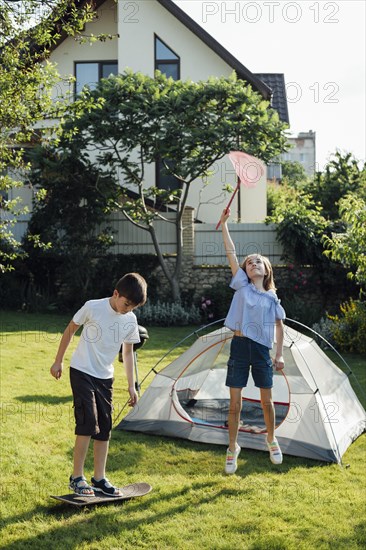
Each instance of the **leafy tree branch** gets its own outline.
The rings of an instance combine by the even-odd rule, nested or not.
[[[286,149],[285,125],[280,121],[278,115],[260,95],[233,74],[230,78],[211,78],[206,82],[175,81],[158,72],[153,78],[129,70],[120,75],[102,80],[95,91],[85,91],[84,97],[99,108],[85,110],[83,115],[69,116],[64,126],[65,136],[72,136],[72,146],[81,151],[97,150],[96,159],[102,170],[107,170],[114,174],[120,194],[118,205],[128,220],[149,232],[162,268],[170,284],[174,299],[179,300],[179,282],[182,265],[183,235],[182,219],[191,186],[197,184],[197,180],[210,177],[211,166],[240,144],[240,148],[266,162]],[[156,232],[155,221],[164,218],[162,212],[167,209],[174,213],[174,219],[177,249],[174,266],[164,258]],[[156,188],[155,179],[147,179],[145,167],[161,160],[166,173],[175,179],[177,188],[164,190]],[[66,137],[60,145],[65,148],[70,146]],[[131,190],[137,195],[136,200],[129,197]]]

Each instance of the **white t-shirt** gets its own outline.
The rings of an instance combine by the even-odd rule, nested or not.
[[[112,378],[114,373],[113,361],[118,353],[122,343],[136,343],[140,342],[137,319],[133,312],[122,314],[115,312],[109,302],[109,298],[88,301],[74,314],[73,321],[79,325],[83,325],[82,333],[77,347],[71,358],[71,367],[98,378],[105,379]]]

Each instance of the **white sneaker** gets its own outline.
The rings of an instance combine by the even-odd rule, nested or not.
[[[281,464],[283,460],[283,456],[280,447],[276,438],[270,443],[269,443],[267,439],[267,445],[270,455],[270,459],[272,463],[277,465]]]
[[[225,466],[225,473],[228,474],[233,474],[236,472],[237,468],[237,457],[239,456],[241,449],[241,448],[236,442],[236,448],[234,452],[233,452],[228,448],[227,450]]]

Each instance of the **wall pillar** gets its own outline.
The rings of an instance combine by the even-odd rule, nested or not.
[[[182,219],[183,229],[183,251],[184,261],[187,262],[193,263],[195,251],[194,230],[194,207],[186,206],[184,210]]]

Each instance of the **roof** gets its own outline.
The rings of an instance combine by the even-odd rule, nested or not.
[[[271,94],[270,88],[259,78],[250,71],[241,63],[215,39],[208,33],[186,13],[171,0],[156,0],[162,6],[207,45],[213,51],[227,63],[231,67],[235,70],[239,78],[246,81],[267,100],[270,100]],[[60,38],[52,45],[51,50],[55,49],[67,38],[67,34],[61,30],[63,25],[58,21],[54,24],[60,33]],[[97,9],[106,1],[104,0],[94,0],[94,8]],[[76,5],[82,6],[88,0],[76,0]],[[63,19],[67,19],[66,15]]]
[[[261,93],[264,98],[269,100],[271,96],[271,91],[267,84],[261,80],[258,76],[254,74],[241,63],[215,39],[208,33],[185,12],[180,8],[171,0],[156,0],[161,5],[174,16],[209,47],[231,67],[235,70],[239,78],[245,80],[254,87],[257,91]]]
[[[256,73],[256,76],[265,83],[270,88],[272,93],[271,104],[274,109],[278,112],[281,120],[289,124],[289,115],[288,110],[286,90],[284,74],[274,73]]]
[[[267,100],[271,100],[273,108],[278,111],[281,120],[285,122],[289,123],[289,117],[287,103],[284,75],[275,73],[253,73],[248,69],[233,55],[227,50],[184,11],[171,0],[155,0],[209,47],[214,52],[230,66],[234,70],[239,78],[247,82]],[[55,49],[59,45],[67,38],[67,34],[61,30],[63,26],[58,20],[54,25],[61,31],[59,40],[53,45],[51,49]],[[104,0],[94,0],[94,8],[97,9],[106,1]],[[76,4],[81,6],[87,2],[87,0],[76,0]]]

